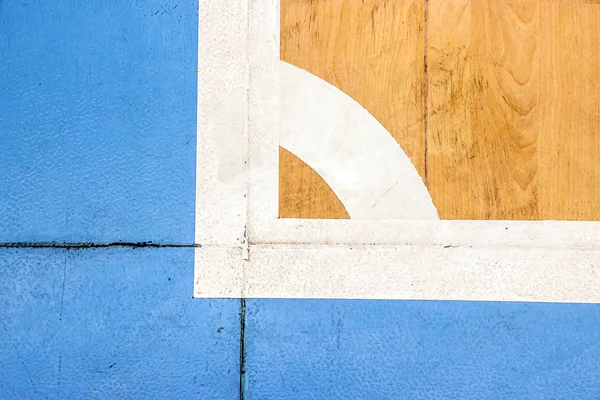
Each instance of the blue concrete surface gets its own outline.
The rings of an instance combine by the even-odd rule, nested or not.
[[[197,0],[143,0],[96,0],[74,1],[39,0],[0,1],[0,242],[121,242],[192,243],[194,239],[198,6]]]
[[[198,1],[120,0],[53,1],[49,0],[0,1],[0,243],[148,242],[179,245],[194,243],[196,142]],[[0,249],[0,398],[4,399],[237,398],[239,394],[239,300],[193,300],[193,248],[144,248],[113,247],[93,249]]]
[[[268,399],[578,399],[600,399],[600,305],[565,304],[417,301],[260,300],[248,300],[245,333],[246,362],[245,393],[247,400]]]
[[[192,300],[193,266],[190,248],[133,249],[121,248],[76,250],[52,249],[0,249],[0,399],[24,399],[237,399],[239,391],[239,300]]]

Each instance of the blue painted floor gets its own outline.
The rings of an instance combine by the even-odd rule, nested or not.
[[[136,249],[117,247],[97,249],[0,249],[0,399],[195,399],[236,399],[239,392],[239,370],[240,300],[192,300],[193,264],[193,249],[185,248]]]
[[[198,26],[198,1],[114,0],[57,1],[53,0],[0,1],[0,238],[0,242],[117,242],[194,243]]]
[[[238,399],[242,392],[246,399],[600,399],[600,305],[439,302],[287,300],[247,300],[244,329],[244,374],[240,375],[240,300],[192,300],[196,146],[197,1],[117,0],[58,1],[54,0],[0,1],[0,323],[0,399]],[[184,246],[150,247],[121,246],[93,247],[126,242]],[[51,242],[58,248],[33,248]]]
[[[193,287],[196,139],[198,1],[164,1],[94,0],[75,2],[42,0],[0,1],[0,217],[0,344],[0,398],[5,399],[147,399],[238,398],[240,362],[240,300],[192,300]],[[189,247],[134,248],[129,246],[76,249],[65,244],[111,244],[124,242],[184,245]],[[30,248],[50,243],[63,248]],[[25,248],[9,248],[16,244]]]
[[[249,399],[600,399],[600,308],[596,305],[576,305],[562,304],[422,301],[378,301],[292,300],[247,300],[245,336],[246,360],[245,395]]]

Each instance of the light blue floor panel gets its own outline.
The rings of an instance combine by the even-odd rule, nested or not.
[[[123,242],[194,243],[194,227],[197,82],[198,2],[194,0],[164,2],[159,0],[0,1],[0,242]]]
[[[78,250],[46,249],[0,249],[0,398],[5,399],[237,399],[239,392],[239,300],[206,300],[192,299],[193,266],[193,248],[134,249],[106,248]]]
[[[271,399],[555,399],[600,399],[600,305],[399,301],[271,300],[248,300],[245,333],[246,366],[245,389],[246,400]]]

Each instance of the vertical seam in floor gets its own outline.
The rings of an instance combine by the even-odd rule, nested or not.
[[[242,290],[240,301],[240,331],[239,344],[240,348],[239,361],[239,399],[244,400],[245,382],[245,332],[246,310],[245,287],[245,262],[249,259],[248,234],[248,219],[249,185],[248,174],[246,174],[246,179],[244,193],[244,227],[242,243],[242,258],[240,261],[242,264],[242,281],[244,286]],[[246,1],[246,41],[245,46],[246,78],[246,105],[245,109],[246,117],[246,123],[245,130],[246,140],[245,169],[248,173],[250,161],[250,138],[249,131],[250,123],[249,119],[250,101],[250,60],[249,53],[250,33],[251,1]]]
[[[246,299],[241,297],[240,302],[240,352],[239,385],[239,399],[244,400],[245,380],[245,328],[246,306]]]
[[[428,103],[428,22],[429,4],[429,0],[425,0],[424,9],[424,84],[423,94],[424,102],[424,183],[429,191],[428,160],[428,135],[429,125],[428,120],[429,116]]]

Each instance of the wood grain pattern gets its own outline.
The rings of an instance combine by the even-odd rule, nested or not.
[[[280,146],[279,151],[279,172],[280,176],[279,193],[279,218],[340,219],[349,219],[349,215],[343,205],[335,194],[327,184],[316,172],[297,157]]]
[[[330,82],[355,99],[384,125],[406,152],[425,181],[441,219],[588,220],[600,220],[600,18],[600,0],[429,0],[426,7],[424,0],[281,0],[281,58]],[[322,203],[311,203],[315,210],[304,213],[311,217],[330,207],[323,196]],[[284,198],[281,208],[291,207]],[[293,177],[289,171],[280,177]]]
[[[280,10],[281,38],[281,59],[306,70],[336,86],[366,108],[394,137],[411,159],[423,177],[425,167],[424,102],[424,0],[281,0]]]
[[[538,158],[540,162],[538,170],[538,210],[540,219],[600,220],[600,26],[600,2],[596,0],[562,2],[555,0],[540,3],[540,57],[543,72],[540,76],[540,126],[541,132],[538,142]]]
[[[597,6],[586,1],[532,0],[430,0],[428,14],[428,187],[442,219],[551,219],[600,220],[600,126],[598,122],[600,93],[599,78],[598,24],[600,20]]]
[[[419,172],[424,173],[424,56],[424,0],[281,0],[281,31],[280,52],[282,60],[304,69],[336,86],[354,99],[370,112],[392,135],[411,159]]]

